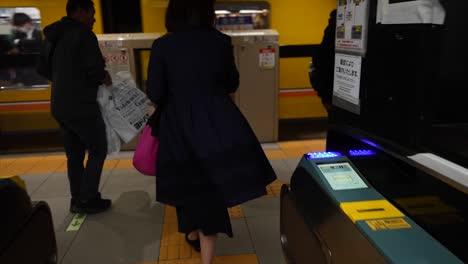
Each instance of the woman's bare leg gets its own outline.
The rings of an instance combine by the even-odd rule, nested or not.
[[[216,235],[206,236],[200,230],[199,234],[201,246],[201,264],[212,264],[213,259],[214,257],[217,237]]]

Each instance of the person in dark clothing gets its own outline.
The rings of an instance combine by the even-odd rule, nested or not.
[[[98,191],[101,174],[107,153],[106,131],[104,122],[96,99],[99,85],[103,83],[107,85],[111,85],[111,79],[105,69],[105,64],[95,35],[92,31],[94,21],[94,3],[90,0],[69,0],[67,4],[67,16],[48,26],[44,30],[46,38],[37,71],[52,82],[51,108],[52,114],[58,122],[63,133],[65,150],[67,157],[68,174],[72,196],[70,211],[74,213],[97,213],[107,210],[111,205],[111,200],[103,199]],[[86,149],[88,153],[88,159],[85,168],[83,164]]]
[[[20,52],[25,52],[29,53],[34,52],[39,52],[41,47],[42,35],[41,31],[35,28],[32,22],[32,20],[27,14],[23,13],[15,13],[12,18],[13,36],[13,42]]]
[[[16,49],[15,51],[15,47],[13,43],[8,35],[0,35],[0,56],[2,55],[6,55],[19,52]]]
[[[328,24],[325,30],[323,39],[318,52],[316,56],[313,57],[313,69],[311,73],[311,83],[313,87],[317,92],[319,97],[320,97],[325,108],[330,112],[332,107],[332,103],[334,80],[335,51],[336,20],[336,9],[331,12]]]
[[[232,237],[232,229],[227,209],[266,194],[266,186],[275,180],[276,176],[257,139],[245,118],[230,97],[239,87],[239,74],[236,68],[231,39],[214,28],[214,0],[170,0],[166,15],[166,27],[169,33],[155,41],[152,48],[148,72],[148,97],[158,106],[160,117],[157,125],[159,140],[158,158],[156,162],[157,174],[156,193],[158,201],[176,207],[180,233],[185,233],[187,242],[197,249],[201,246],[202,263],[211,263],[213,257],[217,233],[224,233]]]

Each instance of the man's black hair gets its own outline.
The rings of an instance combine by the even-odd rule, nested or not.
[[[166,22],[165,20],[166,27],[169,32],[183,31],[197,29],[203,29],[212,28],[214,23],[215,16],[214,5],[215,0],[170,0],[166,13]]]
[[[85,9],[83,10],[89,11],[93,9],[94,8],[94,4],[92,0],[68,0],[66,8],[67,16],[69,16],[73,14],[80,9]]]
[[[27,14],[23,13],[15,13],[12,18],[12,24],[15,26],[22,26],[27,23],[32,23],[32,19]]]

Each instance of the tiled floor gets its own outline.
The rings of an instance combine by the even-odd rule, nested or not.
[[[85,222],[78,232],[65,232],[73,217],[69,212],[69,188],[66,173],[66,159],[62,153],[27,155],[18,155],[0,156],[0,176],[19,175],[26,183],[28,191],[33,200],[42,200],[47,201],[52,210],[58,246],[60,263],[67,264],[81,263],[112,264],[120,263],[131,264],[186,264],[199,263],[199,253],[192,250],[184,241],[184,236],[177,232],[177,223],[175,209],[155,202],[154,178],[143,176],[133,169],[130,151],[108,158],[101,181],[101,193],[113,200],[113,209],[106,213],[87,217]],[[322,139],[263,145],[265,152],[278,176],[278,181],[268,186],[268,195],[229,210],[234,232],[234,239],[222,236],[218,239],[215,264],[277,264],[284,263],[279,238],[279,196],[281,185],[288,182],[300,158],[305,153],[325,150],[325,143]]]

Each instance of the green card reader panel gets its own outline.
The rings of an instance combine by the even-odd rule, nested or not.
[[[363,189],[368,188],[368,186],[357,173],[353,167],[347,162],[342,162],[338,163],[324,164],[317,165],[320,171],[334,191],[347,190]]]
[[[335,202],[336,206],[354,223],[356,227],[390,263],[464,263],[452,253],[391,203],[372,186],[360,172],[349,158],[337,152],[328,152],[324,153],[313,153],[304,155],[297,168],[307,172],[301,176],[293,175],[293,181],[295,177],[312,177],[313,181],[324,190],[328,197]]]

